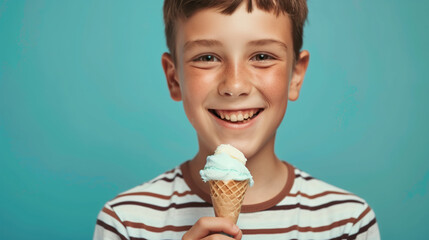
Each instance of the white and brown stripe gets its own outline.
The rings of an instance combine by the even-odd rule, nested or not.
[[[350,193],[320,181],[286,163],[290,172],[288,181],[281,192],[274,198],[264,203],[243,206],[238,223],[244,234],[244,239],[379,239],[378,228],[374,213],[364,200]],[[94,239],[164,239],[179,239],[201,216],[214,216],[210,196],[197,187],[189,178],[188,166],[186,162],[179,167],[163,174],[153,180],[132,189],[119,195],[114,199],[108,202],[99,214],[94,235]]]

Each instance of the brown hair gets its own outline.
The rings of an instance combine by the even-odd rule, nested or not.
[[[174,61],[176,61],[175,36],[176,38],[176,21],[180,19],[186,19],[190,17],[199,10],[210,8],[218,8],[222,14],[231,15],[244,0],[165,0],[163,10],[164,15],[165,31],[167,45]],[[277,15],[281,14],[288,14],[292,23],[292,30],[293,44],[295,59],[299,56],[299,53],[303,43],[303,29],[307,16],[308,11],[307,7],[306,0],[247,0],[247,11],[252,12],[254,2],[257,8],[269,12],[273,12]]]

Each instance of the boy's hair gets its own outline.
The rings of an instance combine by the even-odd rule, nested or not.
[[[288,14],[292,23],[292,34],[295,60],[298,56],[303,43],[303,28],[308,12],[306,0],[165,0],[163,9],[165,26],[165,32],[167,45],[174,61],[176,62],[176,49],[175,45],[176,41],[176,26],[177,20],[184,20],[190,17],[198,11],[203,9],[214,8],[219,9],[222,14],[231,15],[243,1],[247,1],[247,11],[252,12],[254,3],[256,7],[262,10],[275,13],[276,15],[283,14]]]

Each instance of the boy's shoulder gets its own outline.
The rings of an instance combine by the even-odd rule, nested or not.
[[[345,200],[362,204],[366,204],[364,199],[346,190],[336,186],[314,177],[308,173],[299,169],[294,167],[294,183],[291,190],[290,194],[297,196],[299,195],[305,198],[313,200],[320,200],[324,199],[333,200],[339,200],[337,201]]]
[[[372,225],[375,224],[375,214],[367,202],[362,198],[353,193],[316,178],[305,172],[299,169],[295,168],[295,177],[293,186],[290,191],[289,196],[289,204],[294,202],[299,205],[301,209],[304,209],[312,212],[314,216],[321,220],[325,218],[338,218],[339,221],[348,221],[351,223],[355,224],[359,222]]]
[[[124,192],[118,195],[113,199],[107,202],[99,213],[94,235],[94,239],[104,239],[109,238],[112,233],[127,239],[130,233],[134,237],[140,237],[145,236],[144,239],[154,239],[159,238],[159,234],[165,234],[165,239],[179,239],[182,234],[197,220],[192,216],[186,218],[172,217],[170,216],[184,216],[186,212],[189,208],[203,208],[205,215],[210,209],[210,205],[199,198],[191,190],[185,182],[180,166],[171,170],[161,174],[153,179]],[[132,228],[132,232],[128,231]]]
[[[152,200],[155,202],[164,201],[168,201],[175,197],[182,197],[191,194],[190,190],[187,186],[184,180],[182,172],[180,166],[174,168],[159,175],[152,179],[130,189],[123,192],[107,203],[113,206],[118,206],[122,202],[137,201],[152,202]]]

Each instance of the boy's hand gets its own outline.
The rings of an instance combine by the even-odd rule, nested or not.
[[[202,217],[192,226],[190,230],[183,235],[182,240],[192,240],[203,239],[207,240],[212,239],[233,239],[240,240],[242,237],[242,233],[238,226],[233,223],[228,219],[219,217]],[[230,235],[231,237],[227,236]]]

